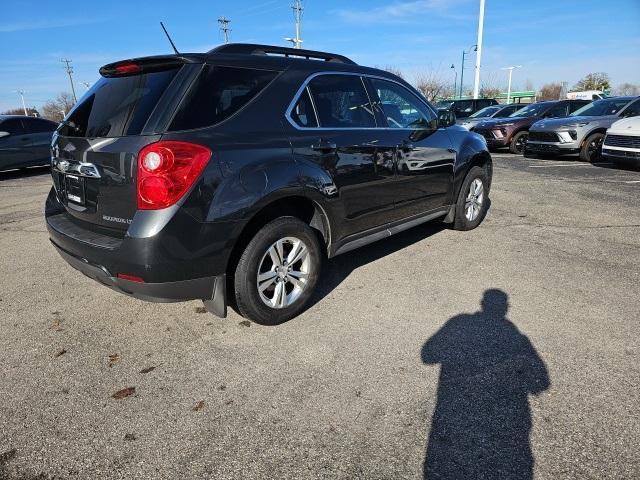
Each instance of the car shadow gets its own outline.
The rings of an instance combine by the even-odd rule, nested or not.
[[[354,270],[399,251],[417,242],[447,229],[447,226],[436,221],[420,225],[406,231],[381,240],[348,253],[340,255],[326,261],[324,265],[323,270],[308,308],[310,308],[327,296],[343,282]]]
[[[51,173],[50,172],[50,166],[41,166],[39,167],[31,167],[23,169],[8,170],[4,171],[0,171],[0,181],[3,181],[21,178],[27,178],[39,176]]]
[[[425,365],[440,365],[437,401],[432,417],[423,469],[424,479],[444,479],[448,480],[471,479],[508,479],[533,480],[534,455],[530,443],[532,420],[529,395],[537,395],[548,389],[551,383],[546,365],[528,338],[506,316],[509,306],[509,296],[503,290],[492,289],[484,292],[480,310],[474,313],[458,315],[448,320],[422,347],[421,358]]]

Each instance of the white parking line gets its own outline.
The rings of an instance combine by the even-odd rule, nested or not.
[[[529,165],[529,168],[549,168],[568,167],[586,167],[591,166],[591,164],[581,163],[572,163],[570,164],[564,164],[542,165]]]
[[[636,180],[632,181],[625,181],[622,183],[633,184],[640,183],[640,180]]]

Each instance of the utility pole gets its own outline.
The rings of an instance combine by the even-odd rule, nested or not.
[[[229,26],[230,22],[230,20],[223,16],[218,19],[219,26],[220,30],[223,34],[224,38],[224,43],[227,44],[229,43],[229,33],[231,30]]]
[[[65,64],[65,69],[67,74],[68,74],[70,81],[74,103],[77,103],[77,99],[74,86],[72,74],[73,74],[73,68],[71,65],[72,60],[66,59],[61,59],[61,62]]]
[[[23,90],[17,90],[17,93],[21,96],[22,104],[25,116],[28,116],[28,113],[26,107],[24,98],[24,94],[27,93]]]
[[[294,12],[294,16],[296,24],[296,33],[295,38],[286,38],[284,39],[294,44],[294,48],[301,49],[301,44],[304,42],[301,38],[302,18],[303,16],[304,8],[302,4],[302,0],[295,0],[292,8]]]
[[[523,66],[519,65],[518,66],[514,66],[506,67],[502,68],[502,70],[508,70],[509,72],[508,89],[508,93],[507,104],[511,104],[511,96],[512,78],[513,70],[519,68],[523,68],[521,67]]]
[[[485,0],[480,0],[480,8],[479,19],[478,32],[477,49],[475,70],[474,91],[474,99],[477,99],[479,96],[480,84],[480,76],[481,62],[482,52],[483,34],[484,22],[485,4]]]

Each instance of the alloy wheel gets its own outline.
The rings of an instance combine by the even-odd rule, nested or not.
[[[257,275],[257,288],[261,299],[266,306],[276,309],[282,309],[288,307],[298,300],[307,287],[312,267],[311,256],[308,248],[302,240],[294,237],[285,237],[272,244],[262,258]]]
[[[468,195],[465,204],[465,217],[471,222],[475,221],[480,214],[484,201],[484,186],[482,180],[476,177],[470,185]]]

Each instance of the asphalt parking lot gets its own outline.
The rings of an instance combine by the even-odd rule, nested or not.
[[[200,312],[200,304],[152,305],[121,296],[75,273],[49,245],[41,211],[51,181],[45,170],[0,174],[0,480],[65,478],[402,479],[528,479],[631,479],[640,477],[640,171],[586,164],[570,159],[547,161],[497,154],[490,216],[477,231],[463,233],[426,225],[328,262],[316,304],[302,316],[280,327],[262,327],[246,322],[234,313],[224,320]]]

